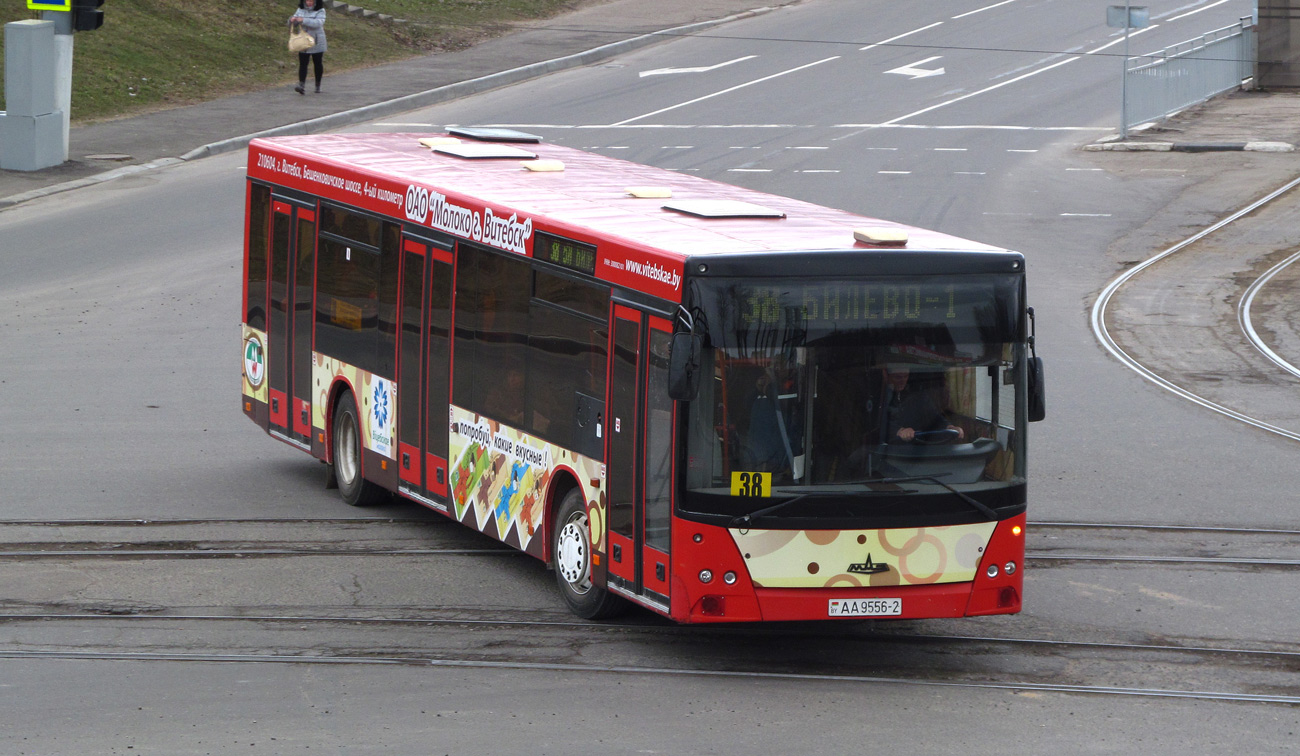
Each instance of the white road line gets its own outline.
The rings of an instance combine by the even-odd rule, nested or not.
[[[761,173],[772,172],[772,169],[739,168],[735,168],[731,169],[728,169],[728,172],[748,172]]]
[[[957,175],[986,175],[986,172],[960,171],[955,171],[954,174]]]
[[[918,68],[922,65],[942,58],[944,56],[933,56],[926,59],[885,71],[884,74],[894,74],[907,76],[913,80],[921,78],[927,78],[944,74],[946,70],[943,66],[936,69],[928,69]]]
[[[964,152],[968,151],[968,148],[933,148],[933,151],[945,151],[960,152]]]
[[[942,25],[944,22],[937,22],[926,26],[910,31],[882,41],[877,43],[861,47],[859,51],[866,51],[880,46],[889,44],[895,41],[920,32]]]
[[[952,17],[952,20],[956,20],[994,8],[1014,2],[1016,0],[1002,0],[1002,2],[998,2],[991,5],[987,6]]]
[[[1211,4],[1167,19],[1168,22],[1176,21],[1218,6],[1226,3],[1230,0],[1220,0],[1217,2],[1211,3]]]
[[[662,149],[694,149],[694,146],[686,145],[667,145],[660,148]]]
[[[806,173],[822,173],[837,174],[841,172],[840,170],[836,169],[804,169],[806,170],[797,171],[795,172]]]
[[[898,151],[899,148],[893,147],[866,147],[865,150],[870,151]]]
[[[827,126],[823,124],[629,124],[540,124],[496,123],[479,125],[485,127],[522,129],[583,130],[613,129],[618,130],[646,130],[661,129],[670,130],[711,129],[773,129],[806,130],[823,128],[846,129],[864,129],[869,128],[927,130],[1001,130],[1035,132],[1039,131],[1050,132],[1060,131],[1071,132],[1114,132],[1114,127],[1033,126],[998,125],[984,124],[944,125],[877,123],[844,123]]]
[[[1067,168],[1066,171],[1069,172],[1100,172],[1104,170],[1100,168]]]
[[[1091,311],[1091,324],[1095,337],[1109,353],[1140,376],[1161,388],[1207,409],[1269,432],[1300,442],[1300,434],[1256,419],[1201,397],[1169,381],[1143,365],[1126,353],[1110,335],[1105,322],[1106,308],[1118,289],[1142,271],[1256,210],[1300,185],[1300,179],[1296,179],[1259,200],[1177,244],[1135,266],[1119,276],[1106,286],[1095,302]]]
[[[611,125],[618,126],[626,125],[638,120],[690,105],[741,89],[749,86],[767,81],[792,73],[807,69],[817,65],[838,59],[842,56],[833,56],[827,58],[780,72],[681,103],[618,122]]]
[[[883,125],[890,125],[984,94],[1076,61],[1088,55],[1092,55],[1124,41],[1121,37],[1084,53],[1066,59],[976,91],[927,107],[909,114],[888,121]],[[1148,27],[1129,33],[1129,38],[1160,28],[1156,23]]]
[[[878,174],[889,175],[909,175],[913,172],[909,171],[898,171],[882,170],[877,172]]]
[[[750,55],[709,66],[677,68],[665,68],[639,72],[639,77],[684,73],[695,73],[708,72],[740,62],[755,58],[757,55]]]
[[[1006,152],[1013,153],[1036,153],[1039,151],[1036,149],[1007,149]]]
[[[942,125],[900,124],[890,122],[886,123],[851,123],[835,124],[832,128],[865,129],[905,129],[928,130],[1001,130],[1034,132],[1038,131],[1051,132],[1057,131],[1076,132],[1103,132],[1114,131],[1114,127],[1045,127],[1002,125]]]
[[[830,148],[827,146],[793,146],[786,149],[809,150],[827,150]]]

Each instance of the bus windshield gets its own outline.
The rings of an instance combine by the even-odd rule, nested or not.
[[[685,509],[701,514],[738,518],[761,511],[769,518],[764,527],[782,527],[781,519],[856,519],[888,509],[898,516],[916,516],[918,506],[938,518],[987,519],[990,511],[1023,504],[1025,388],[1019,277],[984,275],[940,277],[776,281],[735,279],[695,282],[697,313],[707,335],[700,390],[689,409]]]

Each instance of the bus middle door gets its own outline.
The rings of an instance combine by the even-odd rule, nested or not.
[[[425,505],[446,512],[448,491],[447,462],[448,455],[450,342],[453,266],[452,241],[435,241],[407,235],[402,242],[402,297],[399,348],[398,430],[400,491]]]
[[[608,585],[614,592],[629,595],[666,613],[670,610],[670,542],[672,474],[673,404],[667,393],[668,346],[671,340],[671,322],[615,303],[611,350],[607,464],[608,518]]]

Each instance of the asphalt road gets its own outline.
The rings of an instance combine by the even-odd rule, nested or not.
[[[7,556],[0,550],[6,621],[0,624],[0,745],[14,753],[359,752],[840,753],[875,748],[952,752],[1207,753],[1250,743],[1264,753],[1291,749],[1300,720],[1295,703],[1219,701],[1214,694],[1295,696],[1294,567],[1260,564],[1277,545],[1244,544],[1250,564],[1084,561],[1030,565],[1024,614],[988,620],[725,631],[677,631],[638,613],[622,627],[595,629],[564,617],[542,566],[519,556],[374,554],[223,558]],[[463,123],[523,126],[555,141],[1012,247],[1026,252],[1049,382],[1049,421],[1032,428],[1031,520],[1300,529],[1286,492],[1296,488],[1295,445],[1155,390],[1100,349],[1087,321],[1092,298],[1124,265],[1146,257],[1300,171],[1294,157],[1101,155],[1076,150],[1114,124],[1113,58],[1077,55],[1115,43],[1102,11],[1062,0],[875,9],[867,18],[853,2],[818,0],[609,61],[364,127],[410,131]],[[0,532],[4,550],[26,541],[81,541],[97,549],[141,539],[187,545],[265,538],[269,519],[400,517],[378,541],[477,551],[494,545],[410,504],[350,511],[323,487],[323,467],[258,432],[238,411],[237,342],[243,163],[232,154],[28,203],[0,213],[0,317],[7,357],[0,379],[5,520],[231,519],[236,533],[167,534],[54,522],[53,533]],[[1160,27],[1140,37],[1156,47],[1229,22],[1248,11],[1236,0],[1216,7],[1151,4]],[[1230,551],[1244,536],[1204,529],[1191,536],[1131,536],[1122,554],[1147,556],[1156,542],[1190,558]],[[319,522],[280,539],[301,546],[355,538],[356,523]]]

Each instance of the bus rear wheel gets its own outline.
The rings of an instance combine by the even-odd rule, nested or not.
[[[565,495],[555,520],[552,539],[554,566],[558,585],[565,602],[574,614],[587,619],[602,619],[614,616],[626,609],[626,603],[606,589],[592,584],[592,559],[589,522],[584,500],[580,488],[574,488]]]
[[[354,506],[367,506],[378,503],[385,497],[386,490],[363,478],[362,471],[362,446],[361,426],[355,401],[351,392],[344,392],[336,407],[333,424],[332,445],[332,456],[334,473],[340,495],[347,504]]]

